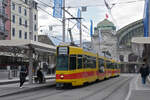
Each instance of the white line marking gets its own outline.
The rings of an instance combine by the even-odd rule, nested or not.
[[[134,91],[137,87],[137,84],[136,84],[138,80],[139,75],[138,75],[134,78],[133,78],[129,84],[129,90],[127,95],[125,99],[125,100],[129,100],[130,97],[133,89]]]
[[[139,90],[138,82],[140,75],[140,73],[136,78],[135,82],[134,80],[135,90]]]

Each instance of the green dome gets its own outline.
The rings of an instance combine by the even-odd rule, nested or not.
[[[112,22],[106,19],[104,19],[104,20],[100,22],[97,24],[97,28],[101,28],[103,30],[116,30],[116,28]]]

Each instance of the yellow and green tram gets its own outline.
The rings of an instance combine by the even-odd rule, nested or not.
[[[56,72],[56,86],[58,87],[62,87],[67,85],[76,86],[84,85],[85,83],[89,83],[94,82],[98,80],[103,80],[106,78],[114,77],[119,75],[119,69],[118,64],[115,60],[109,59],[107,58],[91,52],[85,51],[82,48],[73,46],[58,46],[57,49],[57,55]]]

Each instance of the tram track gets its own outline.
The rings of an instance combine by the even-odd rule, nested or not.
[[[124,84],[130,81],[132,79],[130,78],[127,79],[125,79],[121,81],[119,80],[116,81],[108,84],[103,84],[106,86],[101,86],[103,87],[99,89],[90,94],[79,99],[80,100],[86,100],[91,97],[93,97],[93,96],[101,93],[102,92],[103,92],[109,88],[111,88],[115,86],[118,81],[119,86],[118,86],[111,92],[104,97],[105,98],[99,99],[101,100],[105,100],[116,91]]]
[[[101,99],[98,100],[107,100],[107,98],[113,94],[113,92],[117,91],[123,84],[125,84],[131,80],[131,76],[130,78],[124,77],[120,76],[122,77],[114,78],[113,78],[109,80],[107,80],[100,82],[95,83],[87,86],[79,87],[71,89],[66,89],[56,90],[55,86],[47,88],[32,92],[20,94],[19,95],[15,95],[8,97],[7,97],[3,99],[2,97],[2,100],[12,100],[12,98],[14,98],[13,100],[49,100],[49,98],[52,98],[54,100],[69,100],[68,98],[72,97],[72,100],[91,100],[91,98],[92,98],[96,95],[102,95],[102,92],[104,92],[109,88],[115,87],[115,88]],[[73,95],[75,94],[79,96],[77,96]],[[83,94],[83,95],[80,94],[84,93]]]
[[[131,78],[128,79],[124,81],[120,84],[118,84],[120,85],[116,88],[104,98],[101,100],[107,100],[108,97],[112,96],[114,92],[118,91],[123,85],[125,85],[131,81]],[[128,88],[128,90],[129,90],[129,89]]]
[[[89,87],[100,83],[99,81],[98,83],[86,86],[74,88],[75,89],[66,89],[56,90],[54,87],[51,91],[52,93],[49,92],[49,93],[42,95],[44,96],[39,96],[35,98],[35,97],[32,99],[29,100],[41,100],[46,97],[55,96],[57,96],[58,94],[58,96],[63,93],[64,94],[67,92],[74,90],[83,89],[85,89]],[[102,88],[97,91],[96,91],[93,93],[87,96],[83,97],[77,100],[84,100],[92,96],[97,94],[98,93],[99,93],[105,89],[108,88],[116,83],[116,81],[114,82],[111,84],[110,85],[111,81],[109,84]],[[122,82],[129,80],[130,79],[126,79]],[[106,80],[106,81],[110,81],[111,80]],[[105,82],[105,81],[102,81],[102,83]],[[119,79],[117,82],[120,81]],[[105,100],[104,98],[103,100]]]

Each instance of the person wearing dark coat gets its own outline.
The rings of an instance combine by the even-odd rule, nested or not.
[[[140,72],[142,80],[142,84],[146,84],[146,80],[148,75],[149,75],[149,67],[144,64],[143,65],[140,69]]]
[[[41,70],[41,69],[40,67],[37,71],[37,77],[39,81],[39,83],[42,83],[43,81],[43,74]]]
[[[23,85],[26,80],[27,72],[27,68],[24,66],[22,66],[20,72],[20,87],[21,89]]]

